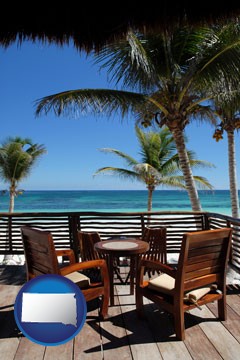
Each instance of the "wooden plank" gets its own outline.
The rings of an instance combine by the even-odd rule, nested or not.
[[[228,295],[227,298],[227,303],[240,317],[240,296],[238,295]]]
[[[120,306],[119,305],[119,298],[116,294],[115,299],[115,306],[109,306],[109,319],[101,323],[102,333],[103,346],[103,350],[104,360],[111,360],[115,358],[124,359],[129,360],[127,359],[132,359],[131,348],[130,350],[128,339],[127,332],[125,328],[125,325]],[[123,272],[121,268],[121,275],[123,275]],[[115,295],[117,291],[115,286]],[[130,286],[124,286],[129,287]]]
[[[44,358],[44,360],[72,360],[73,348],[73,340],[71,340],[67,342],[67,343],[56,346],[47,346]]]
[[[222,321],[222,323],[231,334],[240,342],[240,315],[236,312],[228,305],[227,306],[227,319],[226,321]],[[207,306],[216,317],[218,316],[217,305],[217,303],[215,302],[207,305]],[[227,298],[227,303],[229,300],[229,298],[233,298],[231,297],[235,295],[228,295]],[[238,295],[236,299],[238,301],[240,301],[240,297]],[[233,305],[235,305],[234,302]]]
[[[148,325],[152,332],[154,336],[154,340],[158,347],[162,357],[165,360],[170,360],[178,358],[181,359],[188,360],[192,359],[186,346],[184,342],[176,340],[172,317],[170,317],[168,313],[160,310],[155,305],[150,303],[149,305],[145,306],[145,312]]]
[[[21,337],[21,333],[16,324],[14,317],[14,313],[13,309],[11,310],[9,310],[3,313],[1,311],[0,316],[0,321],[1,325],[0,334],[0,338],[12,338],[16,337],[19,338]]]
[[[191,313],[203,319],[203,321],[199,323],[199,325],[221,356],[225,359],[231,360],[235,360],[239,358],[240,350],[240,345],[238,341],[230,334],[220,321],[215,321],[214,315],[211,312],[206,306],[202,306],[202,310],[196,309],[191,310]]]
[[[226,300],[227,298],[227,321],[236,320],[240,320],[240,297],[239,295],[231,294],[232,295],[227,295]],[[213,313],[216,317],[218,316],[217,313],[217,302],[213,302],[215,303],[209,303],[207,306]]]
[[[15,360],[23,360],[21,359],[28,360],[32,360],[32,359],[36,360],[40,360],[44,359],[45,347],[42,345],[37,344],[24,337],[21,340],[15,356],[14,359]]]
[[[153,360],[157,360],[162,359],[160,352],[156,343],[155,342],[153,335],[148,326],[146,326],[146,321],[139,319],[136,312],[135,299],[135,295],[130,295],[130,290],[129,286],[120,285],[116,287],[119,297],[119,301],[121,308],[128,338],[133,358],[133,359],[144,360],[149,359]]]
[[[166,342],[158,343],[162,356],[163,359],[166,360],[181,359],[188,360],[192,360],[192,358],[189,353],[184,343],[185,342],[177,341],[174,341],[170,342]]]
[[[240,318],[234,319],[230,318],[230,314],[232,314],[236,315],[236,313],[232,310],[227,308],[228,320],[222,322],[222,323],[230,333],[234,336],[236,340],[240,343]]]
[[[0,342],[0,349],[1,359],[4,360],[12,360],[15,358],[15,354],[17,350],[19,343],[19,339],[17,338],[8,338],[2,339],[1,337]]]
[[[231,322],[232,320],[236,320],[240,321],[240,317],[228,304],[227,307],[227,319],[226,321],[222,321],[223,324]],[[215,303],[210,303],[206,305],[213,314],[218,318],[218,315],[217,302],[213,302]]]
[[[21,287],[20,286],[8,285],[0,285],[0,291],[1,295],[0,300],[0,317],[1,323],[0,332],[0,336],[5,338],[8,337],[16,336],[19,334],[19,330],[17,328],[14,317],[14,305],[16,297]]]
[[[122,310],[126,327],[128,328],[127,322],[131,324],[130,327],[133,332],[129,339],[134,359],[176,359],[176,353],[178,358],[182,358],[188,360],[192,359],[185,344],[179,341],[173,342],[171,338],[174,338],[174,330],[172,320],[166,312],[160,312],[154,304],[148,299],[144,298],[144,304],[145,320],[138,318],[135,309],[136,309],[135,302],[135,296],[129,296],[129,290],[127,287],[117,286],[117,291],[118,289],[120,303]],[[127,314],[130,319],[127,319]]]
[[[102,345],[101,332],[98,315],[98,308],[95,307],[96,301],[94,302],[88,302],[88,308],[87,317],[84,325],[80,332],[77,335],[74,340],[74,349],[73,360],[85,360],[83,359],[92,360],[102,360]],[[92,310],[89,309],[92,307]]]
[[[19,336],[19,331],[16,326],[14,318],[13,309],[13,305],[15,302],[16,296],[21,286],[7,285],[0,285],[0,291],[1,295],[0,300],[0,321],[1,325],[0,330],[0,349],[1,359],[10,360],[14,359],[15,354],[18,348],[20,339]]]
[[[198,325],[190,322],[191,321],[186,321],[187,328],[186,331],[186,339],[183,344],[183,342],[175,341],[177,342],[172,341],[175,336],[173,326],[172,318],[167,315],[163,312],[157,311],[155,306],[155,311],[152,311],[148,306],[148,310],[145,309],[146,316],[149,322],[149,326],[156,335],[155,341],[156,341],[158,345],[162,355],[163,359],[171,359],[176,358],[176,353],[178,358],[191,359],[200,359],[205,360],[206,358],[213,359],[221,359],[221,357],[216,350],[212,344],[206,336]],[[204,347],[204,353],[202,350]]]
[[[213,345],[199,326],[198,326],[196,321],[191,321],[191,325],[189,326],[190,321],[187,321],[187,315],[189,315],[190,314],[185,314],[185,338],[184,342],[189,352],[193,359],[204,360],[208,359],[215,360],[223,359],[222,358],[218,353]]]

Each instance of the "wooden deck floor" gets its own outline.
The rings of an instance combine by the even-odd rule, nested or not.
[[[186,338],[184,342],[176,340],[170,316],[160,311],[152,303],[146,303],[146,320],[138,319],[135,312],[134,297],[129,295],[129,285],[115,285],[116,295],[115,300],[117,305],[109,308],[109,319],[100,323],[98,319],[97,307],[95,303],[90,304],[86,322],[78,335],[72,340],[62,345],[45,347],[34,343],[21,335],[15,323],[13,309],[16,296],[24,280],[24,267],[17,266],[0,267],[0,360],[78,360],[82,359],[95,360],[102,359],[107,360],[118,359],[125,360],[132,359],[136,360],[179,359],[194,359],[198,360],[215,359],[235,360],[240,358],[240,286],[228,284],[227,300],[228,320],[220,323],[216,318],[216,304],[202,307],[202,311],[197,309],[186,314]]]

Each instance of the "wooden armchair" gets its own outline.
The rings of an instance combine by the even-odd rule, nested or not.
[[[173,314],[176,336],[179,340],[184,340],[185,336],[184,317],[185,312],[197,306],[200,306],[214,301],[218,301],[218,315],[221,320],[226,320],[226,273],[231,243],[232,231],[229,227],[220,229],[199,231],[184,234],[177,269],[171,267],[158,261],[144,260],[140,261],[137,277],[136,290],[136,308],[139,315],[142,316],[143,304],[143,296],[158,304],[164,310]],[[157,270],[164,273],[148,281],[144,280],[144,271],[145,267]]]
[[[102,241],[100,234],[97,231],[89,232],[78,230],[77,234],[78,234],[79,245],[80,251],[80,256],[83,261],[92,260],[103,258],[104,258],[107,262],[108,260],[107,256],[99,253],[95,250],[94,245],[98,242]],[[114,263],[114,265],[113,270],[117,277],[120,282],[124,284],[124,282],[121,276],[118,263],[117,262],[118,258]],[[98,273],[95,268],[94,270],[90,270],[86,273],[91,277],[89,278],[97,279],[98,277]]]
[[[143,234],[142,240],[148,242],[149,244],[149,250],[145,253],[142,255],[142,259],[149,260],[156,260],[162,262],[160,263],[166,264],[167,262],[167,257],[166,236],[166,228],[164,227],[145,227]],[[147,272],[149,277],[156,274],[154,273],[157,271],[153,269],[149,269],[145,268],[145,273]]]
[[[100,233],[96,232],[86,232],[78,230],[77,234],[78,234],[79,245],[80,251],[80,256],[82,261],[86,261],[99,259],[100,255],[96,252],[94,248],[94,244],[101,241]]]
[[[21,227],[21,232],[24,249],[27,274],[27,281],[39,275],[50,274],[58,274],[67,277],[79,286],[87,302],[97,298],[101,298],[100,313],[100,318],[105,318],[108,312],[109,296],[109,276],[106,262],[104,259],[100,259],[89,261],[85,261],[80,263],[76,263],[74,254],[71,249],[60,250],[56,250],[53,241],[52,234],[48,231],[44,231],[26,226]],[[96,283],[92,283],[89,278],[82,273],[88,269],[92,269],[94,268],[100,269],[101,277],[101,281]],[[69,257],[69,265],[64,267],[59,267],[58,256]]]

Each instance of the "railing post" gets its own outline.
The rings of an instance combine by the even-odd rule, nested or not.
[[[203,214],[203,230],[209,230],[210,229],[209,226],[209,220],[207,214]]]
[[[230,265],[231,263],[232,265],[233,253],[233,245],[231,241],[230,251],[229,258]],[[228,219],[227,221],[227,225],[226,223],[227,227],[232,228],[232,226],[230,225],[232,225],[230,221]]]
[[[11,253],[12,251],[12,215],[10,214],[9,213],[8,229],[8,235],[7,233],[8,237],[9,247],[8,252]],[[6,238],[6,242],[7,244],[7,240]]]
[[[142,235],[143,237],[144,227],[145,229],[144,215],[142,214],[140,215],[141,223],[141,229]]]
[[[75,214],[77,215],[71,215],[69,218],[69,230],[70,242],[70,246],[73,250],[75,255],[76,262],[80,261],[79,260],[79,250],[78,235],[77,233],[79,221],[78,222],[79,216],[79,215]]]

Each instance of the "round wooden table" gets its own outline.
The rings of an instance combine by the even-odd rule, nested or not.
[[[114,305],[114,272],[113,268],[114,262],[114,258],[119,257],[130,257],[130,294],[134,294],[134,288],[135,272],[138,266],[139,255],[144,253],[149,250],[149,245],[147,242],[134,238],[120,239],[114,238],[114,240],[106,240],[98,242],[94,245],[96,252],[106,255],[107,260],[108,264],[110,283],[110,306]]]

